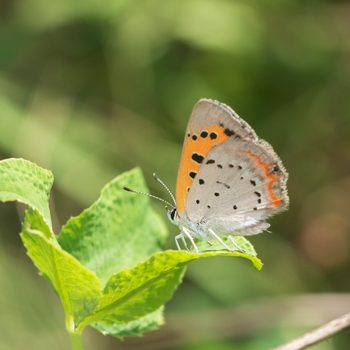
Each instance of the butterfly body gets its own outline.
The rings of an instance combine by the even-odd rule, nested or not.
[[[192,112],[186,131],[176,188],[176,208],[168,215],[171,221],[179,226],[181,233],[175,238],[179,249],[178,239],[182,240],[187,247],[185,238],[189,239],[197,250],[194,240],[200,238],[209,241],[214,238],[220,241],[225,247],[229,248],[221,238],[233,235],[242,235],[257,234],[268,228],[267,218],[287,208],[289,201],[286,185],[288,175],[279,158],[269,144],[257,136],[254,130],[229,107],[216,101],[206,99],[202,99],[197,102]]]

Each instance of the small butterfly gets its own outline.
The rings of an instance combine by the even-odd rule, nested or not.
[[[156,179],[166,188],[173,198],[175,205],[167,210],[169,220],[180,228],[180,232],[175,238],[177,248],[181,249],[179,242],[181,240],[187,249],[186,238],[190,241],[194,249],[198,251],[196,240],[205,240],[209,242],[215,238],[226,250],[233,250],[237,248],[233,236],[251,235],[260,233],[270,226],[266,219],[279,212],[287,209],[289,201],[286,184],[288,175],[280,159],[276,154],[270,144],[258,137],[253,129],[228,106],[220,102],[208,99],[201,99],[196,104],[192,112],[186,131],[177,179],[176,192],[176,200],[167,187],[157,176]],[[232,247],[225,242],[232,242]]]

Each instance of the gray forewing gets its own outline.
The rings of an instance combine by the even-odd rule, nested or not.
[[[258,140],[257,136],[249,124],[239,117],[237,113],[228,106],[215,100],[205,99],[200,99],[193,109],[188,125],[186,133],[195,133],[201,130],[205,130],[208,126],[223,124],[226,129],[229,130],[234,131],[236,136],[254,141]]]

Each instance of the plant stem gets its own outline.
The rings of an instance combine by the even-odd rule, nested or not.
[[[71,346],[71,350],[83,350],[83,347],[81,334],[71,333],[69,333],[70,337]]]
[[[344,329],[350,327],[350,313],[348,313],[308,333],[283,345],[276,348],[273,350],[299,350],[304,349],[310,346],[320,342],[338,333]]]

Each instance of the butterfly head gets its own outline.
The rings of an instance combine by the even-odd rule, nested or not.
[[[167,214],[169,221],[175,224],[177,224],[178,218],[176,207],[170,207],[172,208],[167,208]]]

